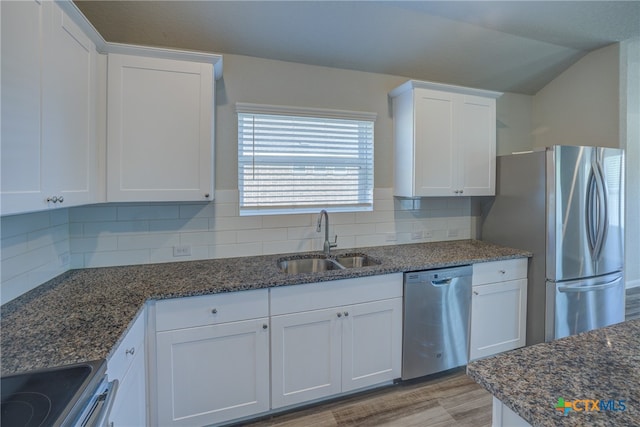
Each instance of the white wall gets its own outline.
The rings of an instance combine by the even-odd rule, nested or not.
[[[4,303],[68,270],[70,266],[70,257],[68,209],[57,210],[2,217],[0,221],[1,250],[0,254],[1,258],[0,301]]]
[[[620,76],[621,126],[620,130],[621,140],[621,145],[626,151],[626,221],[625,225],[626,237],[626,251],[625,270],[627,286],[640,286],[640,149],[640,38],[635,38],[621,43]]]
[[[619,112],[620,108],[619,95],[619,61],[620,49],[617,43],[592,52],[582,58],[541,90],[533,98],[532,120],[533,124],[534,147],[542,147],[554,145],[580,145],[614,147],[620,147],[619,132]]]

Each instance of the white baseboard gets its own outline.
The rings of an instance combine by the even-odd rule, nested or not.
[[[627,280],[625,284],[626,289],[634,288],[636,287],[640,287],[640,279],[636,279],[638,280]]]

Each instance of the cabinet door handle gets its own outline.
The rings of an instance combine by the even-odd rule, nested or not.
[[[58,196],[58,201],[59,203],[63,203],[64,199],[63,195],[62,197],[61,195],[59,198]]]
[[[342,317],[342,313],[338,312],[337,315],[338,318]]]
[[[476,291],[473,291],[474,296],[475,295],[479,295],[480,294]]]
[[[346,310],[344,313],[345,318],[346,317],[350,315],[349,314]]]
[[[134,355],[135,351],[135,347],[131,347],[133,348],[127,349],[125,351],[125,355]]]
[[[213,308],[211,311],[212,314],[217,314],[217,312],[218,312],[216,308]]]
[[[204,194],[205,199],[206,198],[209,198],[211,196],[209,195],[211,194],[208,193]]]
[[[499,273],[503,275],[507,273],[506,272],[505,270],[499,270]]]
[[[56,196],[51,196],[53,197],[49,197],[45,200],[48,202],[50,202],[57,203],[58,201],[58,197]]]
[[[268,325],[267,324],[263,324],[262,328],[266,330],[267,328],[268,330]]]

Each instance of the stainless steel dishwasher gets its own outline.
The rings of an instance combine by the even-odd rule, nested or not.
[[[468,356],[472,274],[472,266],[456,267],[404,273],[404,303],[402,379],[405,380],[435,373],[467,364]]]

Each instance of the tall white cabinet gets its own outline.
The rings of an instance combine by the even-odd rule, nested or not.
[[[142,48],[139,54],[108,54],[107,201],[202,201],[213,200],[213,128],[214,80],[213,65],[209,63],[186,61],[149,56]]]
[[[496,113],[496,99],[502,93],[463,87],[411,80],[396,88],[389,94],[393,102],[395,168],[394,173],[394,195],[401,197],[461,196],[478,196],[495,195]]]
[[[62,206],[71,206],[93,202],[96,198],[98,181],[96,131],[97,53],[95,44],[55,2],[26,1],[22,2],[2,2],[2,121],[1,149],[2,153],[2,214],[20,213]]]

